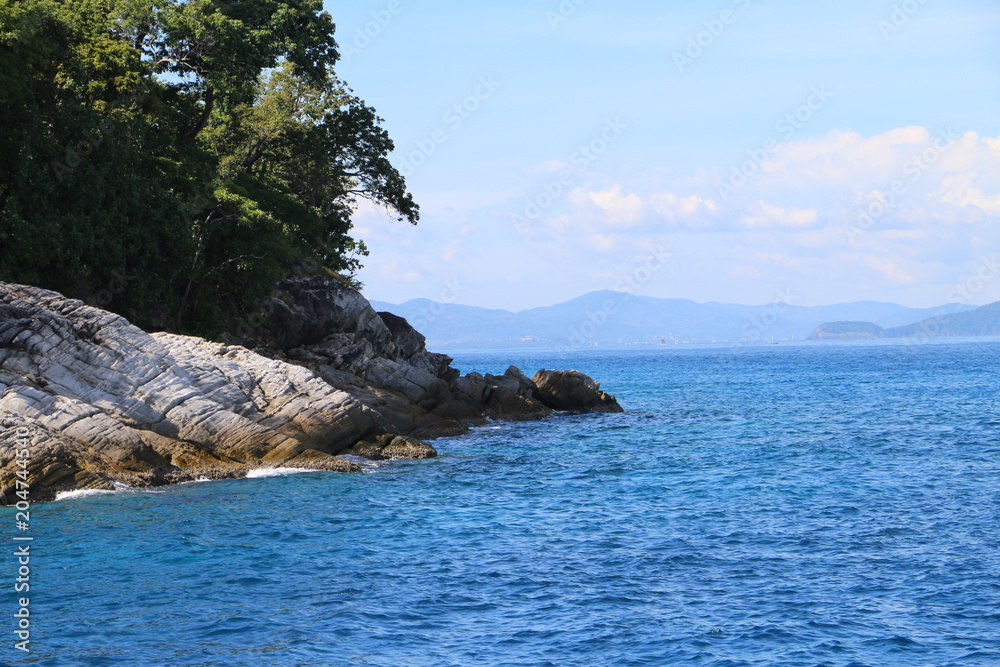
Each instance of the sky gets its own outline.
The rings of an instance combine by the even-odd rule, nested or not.
[[[395,221],[389,213],[363,204],[355,214],[355,233],[371,250],[359,277],[369,298],[396,303],[419,298],[515,311],[559,303],[592,291],[610,289],[646,296],[750,304],[822,305],[870,299],[926,308],[947,303],[986,304],[1000,299],[1000,7],[994,0],[717,0],[713,1],[509,0],[503,3],[397,0],[328,1],[342,55],[337,74],[380,115],[397,148],[392,157],[422,210],[418,226]]]

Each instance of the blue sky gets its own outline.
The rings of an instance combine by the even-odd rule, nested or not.
[[[422,209],[422,222],[414,229],[364,206],[356,214],[356,232],[372,250],[361,276],[368,297],[397,303],[416,297],[515,310],[556,303],[596,289],[617,289],[647,296],[754,304],[783,300],[807,306],[873,298],[924,307],[958,301],[979,304],[1000,300],[1000,6],[986,0],[824,1],[613,2],[609,0],[511,1],[495,5],[397,0],[326,2],[336,24],[343,57],[338,72],[360,97],[378,110],[397,147],[395,159]]]

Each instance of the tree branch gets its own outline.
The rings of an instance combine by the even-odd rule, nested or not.
[[[186,140],[190,141],[194,140],[197,136],[207,125],[210,119],[214,107],[215,91],[213,86],[209,85],[206,91],[204,109],[198,121],[185,136]]]

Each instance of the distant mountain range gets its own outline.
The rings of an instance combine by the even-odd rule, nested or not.
[[[931,317],[907,325],[884,328],[873,322],[841,321],[827,323],[817,328],[809,337],[813,339],[907,338],[928,337],[971,336],[1000,335],[1000,301],[963,312],[940,312]]]
[[[925,309],[911,308],[896,304],[865,301],[826,306],[806,307],[778,303],[760,306],[697,302],[681,299],[661,299],[610,291],[597,291],[557,305],[514,312],[415,299],[401,304],[371,301],[376,310],[389,312],[405,318],[427,337],[429,346],[443,348],[494,347],[528,345],[583,347],[599,345],[650,344],[682,342],[804,340],[825,323],[840,322],[871,323],[879,330],[902,327],[922,320],[973,311],[976,307],[957,304]]]

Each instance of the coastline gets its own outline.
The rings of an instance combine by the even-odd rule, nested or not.
[[[93,489],[113,490],[116,484],[147,488],[205,479],[243,477],[251,469],[286,467],[356,473],[361,467],[342,456],[348,454],[371,460],[432,458],[437,452],[427,440],[461,434],[488,420],[539,420],[560,412],[619,412],[623,409],[590,378],[576,371],[540,371],[530,379],[513,365],[502,375],[460,374],[449,356],[427,352],[424,337],[399,316],[376,312],[361,294],[330,277],[284,280],[262,314],[267,326],[247,327],[225,335],[223,343],[167,333],[147,333],[117,315],[39,288],[0,283],[0,423],[6,432],[26,433],[31,453],[20,478],[30,486],[32,501],[52,500],[60,492]],[[15,504],[19,462],[12,449],[0,455],[0,498],[4,504]]]

